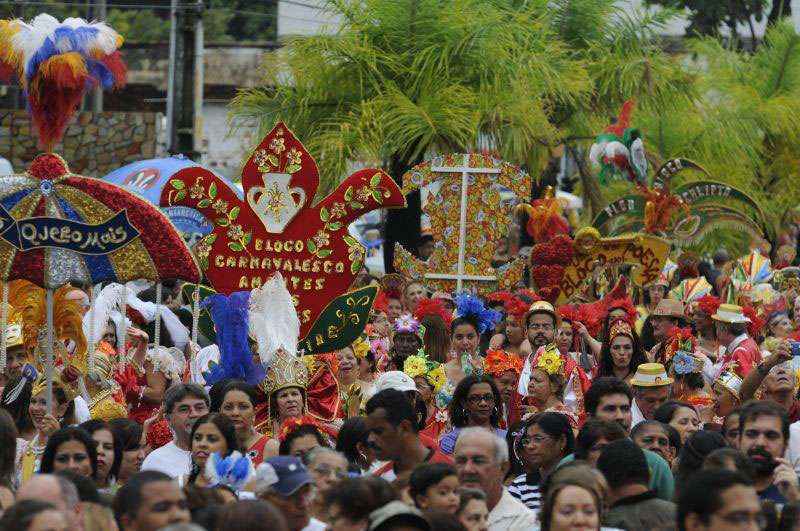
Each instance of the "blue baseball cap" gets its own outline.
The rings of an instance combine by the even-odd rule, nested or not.
[[[302,487],[313,483],[313,480],[304,464],[298,457],[290,456],[276,456],[264,460],[257,470],[256,479],[257,483],[261,483],[282,496],[287,497],[292,495]]]

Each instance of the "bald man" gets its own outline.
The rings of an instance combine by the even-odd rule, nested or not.
[[[48,474],[36,474],[21,486],[17,493],[16,501],[26,500],[26,499],[43,501],[53,504],[59,511],[63,511],[68,519],[71,529],[83,530],[82,521],[79,515],[80,511],[79,498],[77,487],[66,478]]]

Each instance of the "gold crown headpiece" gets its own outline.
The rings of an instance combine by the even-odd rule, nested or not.
[[[613,322],[609,331],[609,342],[612,341],[616,337],[622,335],[633,338],[632,328],[628,322],[622,319],[620,319]]]
[[[305,390],[308,386],[309,378],[308,368],[304,362],[300,357],[290,356],[282,351],[278,351],[270,367],[267,369],[265,378],[261,384],[262,389],[267,393],[268,397],[279,390],[290,387],[299,387]]]
[[[66,403],[70,402],[76,398],[78,393],[75,383],[65,382],[62,377],[61,371],[55,368],[53,369],[53,390],[60,389],[62,390],[66,398]],[[47,390],[47,382],[46,373],[43,371],[38,373],[37,377],[34,381],[32,386],[31,397],[35,396]]]

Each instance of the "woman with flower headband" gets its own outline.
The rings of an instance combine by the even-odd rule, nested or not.
[[[500,393],[502,401],[500,420],[500,428],[507,429],[509,425],[509,420],[512,415],[512,409],[516,407],[514,399],[523,365],[522,360],[515,354],[500,350],[493,349],[488,351],[484,363],[485,372],[493,377]]]
[[[529,305],[518,298],[513,296],[504,302],[505,317],[502,322],[500,332],[494,335],[490,341],[489,348],[515,354],[522,360],[530,354],[530,347],[527,341],[526,329],[524,321]]]
[[[439,439],[440,434],[448,428],[449,418],[446,408],[450,398],[445,391],[447,384],[447,380],[443,366],[435,361],[428,359],[424,351],[420,351],[417,355],[408,357],[404,365],[404,372],[414,380],[418,392],[427,409],[426,422],[423,430],[419,433],[428,437],[435,441]]]
[[[340,407],[336,417],[343,419],[358,416],[363,396],[371,395],[372,383],[360,380],[360,365],[363,361],[367,361],[367,357],[371,355],[370,346],[365,337],[359,337],[349,346],[336,352],[338,387],[339,385]],[[374,355],[372,357],[374,363]]]
[[[456,298],[456,317],[451,324],[451,340],[452,358],[444,365],[448,380],[452,385],[456,385],[466,376],[483,373],[483,361],[479,349],[481,336],[486,332],[494,329],[502,316],[499,312],[486,308],[480,299],[467,293],[461,293]]]
[[[716,361],[718,356],[719,346],[716,337],[714,322],[712,317],[717,311],[721,303],[720,299],[712,295],[704,295],[690,305],[690,312],[696,333],[696,347],[699,352],[709,357],[712,361]]]
[[[702,422],[711,422],[714,415],[713,407],[714,403],[713,397],[705,391],[705,383],[702,371],[704,362],[702,358],[695,354],[696,348],[696,342],[689,328],[682,329],[675,327],[670,333],[665,351],[667,360],[671,365],[671,369],[674,377],[672,393],[676,400],[691,404],[696,410]]]
[[[581,367],[588,378],[596,371],[597,359],[594,354],[592,344],[596,342],[591,336],[587,328],[581,320],[580,312],[576,306],[564,305],[558,308],[558,314],[560,318],[560,324],[556,332],[556,344],[562,356],[568,356]]]
[[[390,351],[390,360],[387,369],[402,371],[405,360],[408,357],[415,354],[423,345],[424,332],[418,320],[411,316],[404,314],[397,318],[393,324],[393,328],[392,347]]]
[[[562,398],[567,378],[567,364],[554,345],[550,345],[539,350],[532,360],[532,367],[527,389],[527,396],[523,397],[521,411],[523,418],[528,418],[532,415],[546,411],[561,413],[567,416],[574,429],[578,429],[579,421],[579,416],[583,416],[582,393],[580,397],[581,408],[574,410],[564,405]]]
[[[633,378],[639,365],[647,361],[645,354],[640,345],[638,337],[632,329],[631,325],[625,320],[620,319],[612,322],[609,328],[608,340],[603,343],[596,377],[614,376],[629,383]]]

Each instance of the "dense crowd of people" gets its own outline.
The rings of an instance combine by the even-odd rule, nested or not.
[[[621,269],[616,286],[585,301],[557,307],[527,289],[486,294],[452,294],[391,274],[378,281],[362,275],[360,283],[378,282],[381,288],[363,335],[337,352],[307,356],[282,344],[264,365],[262,337],[247,324],[285,320],[280,307],[217,312],[213,302],[198,344],[191,342],[192,308],[182,300],[180,285],[165,285],[164,305],[157,311],[152,290],[120,286],[61,288],[55,296],[58,365],[52,379],[52,400],[41,363],[42,291],[31,284],[12,285],[6,330],[0,418],[0,530],[310,530],[599,530],[800,529],[800,372],[800,318],[796,279],[755,251],[737,261],[718,253],[712,264],[684,254],[650,286],[632,287]],[[732,271],[755,259],[766,265],[768,274],[740,282]],[[124,294],[122,306],[111,303],[113,293]]]

